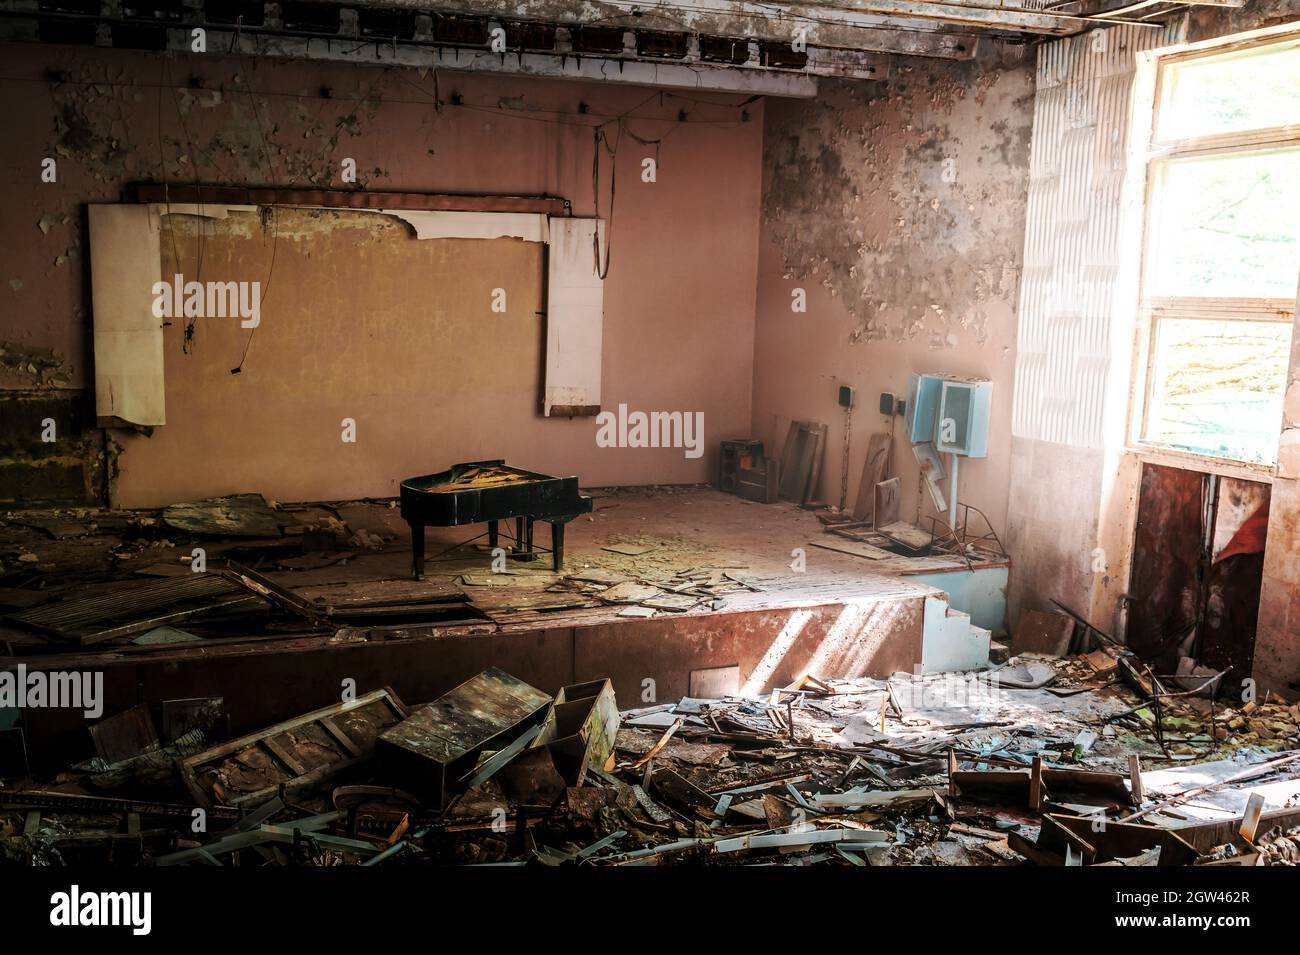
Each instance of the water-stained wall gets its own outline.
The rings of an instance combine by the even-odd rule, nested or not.
[[[515,379],[500,393],[527,406],[456,420],[463,441],[429,443],[427,470],[446,466],[470,444],[489,457],[498,429],[535,432],[524,467],[580,476],[585,484],[687,483],[711,478],[718,440],[749,429],[763,104],[737,94],[692,93],[689,99],[636,87],[240,57],[159,55],[104,49],[8,44],[0,95],[7,131],[0,141],[6,201],[0,235],[0,389],[59,393],[78,400],[93,386],[86,203],[118,201],[126,183],[138,180],[441,192],[554,195],[572,200],[574,215],[605,217],[612,250],[604,297],[603,401],[633,410],[703,412],[706,454],[688,458],[681,448],[601,448],[594,419],[545,419],[538,414],[539,398]],[[248,331],[168,336],[168,387],[233,391],[260,375],[329,393],[331,379],[302,375],[314,358],[261,348],[277,296],[295,294],[284,282],[311,282],[310,273],[292,270],[297,239],[287,234],[277,245],[287,255],[276,267],[274,226],[266,228],[263,261],[244,279],[269,283],[267,309],[244,357]],[[255,489],[284,498],[394,493],[403,474],[392,468],[390,487],[367,483],[244,487],[218,465],[179,488],[162,453],[145,453],[150,437],[113,432],[121,453],[94,431],[87,472],[119,470],[136,504]],[[480,383],[479,405],[491,409],[497,356],[479,335],[429,348],[426,331],[393,323],[391,347],[408,340],[402,377],[453,370]],[[198,437],[228,433],[281,410],[231,396],[232,401],[178,401],[163,430],[184,431],[187,454],[225,457]],[[43,483],[8,459],[0,460],[0,501],[34,497]],[[6,419],[39,445],[40,407],[13,405]],[[387,420],[437,417],[439,407],[395,403]],[[201,271],[204,243],[181,256],[185,272]],[[343,160],[355,159],[356,183],[342,180]],[[57,180],[41,181],[46,158],[56,162]],[[342,351],[364,344],[344,338],[330,346]],[[60,435],[83,440],[88,432],[61,428]],[[643,175],[647,158],[657,162],[652,182]],[[593,154],[599,154],[599,182],[593,183]],[[6,472],[21,486],[6,494]],[[78,486],[75,466],[63,486]],[[530,347],[538,318],[529,316]]]
[[[850,431],[848,505],[853,504],[870,432],[894,429],[893,469],[904,481],[904,517],[936,513],[918,482],[918,468],[900,423],[878,413],[881,391],[905,398],[909,372],[936,372],[989,378],[994,382],[992,435],[987,459],[963,461],[960,498],[984,510],[1000,534],[1005,529],[1016,302],[1020,273],[1033,89],[1032,71],[1019,56],[1008,54],[999,60],[957,63],[933,60],[898,61],[887,82],[825,83],[815,102],[769,102],[764,153],[763,239],[759,259],[754,399],[754,429],[778,455],[786,420],[812,418],[830,426],[819,497],[839,503],[846,419],[836,400],[839,384],[852,385],[858,394]]]

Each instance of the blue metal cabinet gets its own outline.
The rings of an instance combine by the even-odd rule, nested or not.
[[[992,382],[982,379],[946,378],[942,380],[937,423],[935,431],[935,446],[937,451],[975,458],[987,457]]]
[[[938,413],[942,387],[942,380],[939,376],[926,374],[911,374],[909,380],[909,395],[905,415],[905,423],[908,439],[912,443],[932,442],[935,436],[935,426]]]
[[[986,457],[989,430],[992,384],[989,380],[937,374],[911,374],[909,381],[909,394],[905,423],[908,439],[911,443],[934,442],[937,451],[975,457]]]

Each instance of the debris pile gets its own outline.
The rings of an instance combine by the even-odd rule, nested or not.
[[[1014,657],[1007,667],[971,674],[896,674],[887,680],[822,680],[810,675],[768,694],[691,698],[620,711],[609,679],[567,686],[552,696],[496,668],[483,671],[426,706],[408,706],[390,689],[378,689],[224,742],[222,700],[176,701],[161,713],[162,733],[145,705],[92,724],[97,756],[47,782],[0,789],[0,843],[6,861],[51,865],[90,861],[127,865],[670,865],[1295,865],[1300,855],[1300,751],[1238,747],[1232,759],[1195,764],[1166,759],[1153,739],[1144,748],[1170,767],[1144,771],[1114,727],[1135,717],[1135,693],[1121,684],[1102,686],[1084,657],[1055,661]],[[1093,674],[1089,693],[1058,683],[1082,678],[1085,665]]]

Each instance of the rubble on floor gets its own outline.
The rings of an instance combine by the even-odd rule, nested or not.
[[[613,536],[596,556],[574,561],[568,571],[556,574],[527,555],[512,552],[507,566],[488,566],[491,556],[474,544],[453,547],[438,573],[423,581],[409,581],[407,529],[391,500],[281,506],[251,492],[144,511],[73,508],[12,512],[0,522],[0,647],[17,656],[35,656],[85,647],[163,649],[186,642],[258,640],[270,636],[334,635],[337,639],[365,639],[363,628],[491,622],[500,625],[532,622],[545,615],[601,607],[617,608],[620,615],[650,616],[722,609],[729,596],[762,591],[761,578],[746,565],[707,563],[707,551],[681,538]],[[628,494],[601,493],[602,508],[616,508]],[[330,585],[350,583],[346,594]]]
[[[1094,658],[1023,656],[991,670],[959,674],[895,674],[887,680],[821,680],[812,675],[765,695],[691,698],[619,711],[609,680],[566,686],[554,697],[499,670],[486,670],[424,707],[408,705],[388,689],[375,690],[223,743],[220,699],[162,713],[163,735],[145,705],[99,721],[91,727],[100,756],[47,780],[0,787],[0,852],[7,861],[51,865],[88,861],[129,865],[839,865],[1295,865],[1300,863],[1300,709],[1269,701],[1224,711],[1190,695],[1163,700],[1159,735],[1147,699]],[[1026,683],[997,679],[1018,667],[1047,678]]]

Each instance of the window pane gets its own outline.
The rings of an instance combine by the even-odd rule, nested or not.
[[[1157,164],[1148,241],[1147,292],[1155,296],[1188,296],[1278,298],[1295,299],[1300,264],[1300,148],[1171,160]]]
[[[1145,441],[1199,453],[1263,464],[1275,464],[1282,417],[1282,404],[1290,348],[1291,324],[1283,322],[1229,321],[1163,318],[1158,320],[1153,369],[1153,383]]]
[[[1300,123],[1300,43],[1290,42],[1247,51],[1173,62],[1165,67],[1162,76],[1162,100],[1158,112],[1157,138],[1162,141]]]

